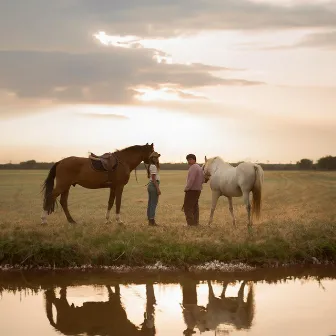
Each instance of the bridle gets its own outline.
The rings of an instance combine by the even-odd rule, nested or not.
[[[135,173],[135,175],[137,183],[138,183],[137,175],[137,171],[135,167],[135,171],[134,169]],[[147,171],[147,167],[145,162],[144,161],[143,159],[142,161],[143,163],[146,171]],[[154,149],[152,153],[149,154],[151,155],[154,151]]]
[[[211,176],[212,175],[207,172],[205,172],[205,164],[207,163],[204,163],[204,165],[202,167],[203,174],[206,179],[207,177],[207,180],[209,180]]]

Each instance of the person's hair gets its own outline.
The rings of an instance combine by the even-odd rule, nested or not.
[[[188,154],[186,157],[187,161],[188,159],[192,159],[196,161],[196,156],[193,154]]]
[[[154,157],[152,157],[149,160],[149,165],[147,167],[147,177],[150,178],[150,165],[152,164],[156,166],[158,171],[160,170],[159,158],[157,157],[155,157],[157,160],[157,162],[154,162]]]

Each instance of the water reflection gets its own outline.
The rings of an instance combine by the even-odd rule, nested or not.
[[[182,299],[183,317],[187,328],[183,332],[184,335],[191,335],[195,333],[194,328],[196,327],[202,332],[206,330],[206,308],[202,306],[198,305],[197,295],[197,291],[196,287],[198,282],[194,280],[188,280],[190,281],[185,281],[181,283],[182,291]]]
[[[141,280],[136,283],[114,280],[96,285],[72,284],[69,280],[60,285],[44,283],[43,289],[35,287],[32,292],[19,292],[20,297],[19,301],[15,286],[8,284],[6,291],[3,285],[0,297],[0,335],[40,335],[49,336],[62,335],[115,336],[156,335],[160,336],[201,334],[205,336],[212,335],[242,335],[247,333],[258,336],[293,334],[318,335],[335,335],[336,326],[332,319],[333,299],[336,294],[336,280],[292,280],[280,279],[277,284],[258,281],[223,279],[219,281],[203,279],[185,275],[173,283],[162,283],[152,280]],[[21,324],[11,323],[15,317]],[[29,288],[28,284],[20,290]]]
[[[54,289],[45,290],[45,305],[47,318],[53,327],[65,335],[75,335],[79,334],[94,335],[156,335],[155,320],[155,309],[156,301],[153,282],[146,285],[146,307],[143,317],[143,321],[139,327],[130,321],[121,301],[120,285],[110,286],[106,286],[109,300],[97,302],[93,301],[84,302],[82,306],[77,306],[73,303],[69,303],[67,297],[67,287],[62,287],[59,292],[59,297],[57,297]],[[196,328],[202,333],[206,331],[215,331],[223,325],[229,325],[238,330],[251,328],[254,312],[253,283],[241,282],[237,295],[228,297],[226,293],[229,283],[224,281],[220,297],[215,295],[211,281],[207,281],[208,291],[208,302],[206,306],[198,305],[197,287],[200,283],[195,280],[186,280],[181,283],[182,297],[182,313],[186,328],[183,332],[184,335],[193,335]],[[248,286],[247,300],[244,300],[244,286]],[[52,314],[55,307],[56,317]]]
[[[240,286],[236,296],[227,297],[226,292],[229,282],[223,282],[221,295],[218,297],[215,295],[211,281],[207,281],[208,289],[208,303],[206,307],[197,304],[197,293],[196,291],[197,281],[190,281],[182,284],[183,302],[183,314],[187,329],[183,331],[185,335],[191,335],[195,333],[195,327],[201,332],[212,330],[218,330],[219,326],[228,325],[232,326],[237,330],[250,328],[252,324],[254,313],[254,304],[253,283],[248,283],[248,292],[246,301],[244,301],[244,290],[247,282],[243,281]],[[223,332],[227,329],[221,329]]]
[[[144,321],[140,329],[128,319],[126,312],[121,302],[120,289],[120,285],[114,285],[114,292],[110,286],[106,286],[108,293],[108,300],[101,302],[85,302],[79,307],[69,303],[67,299],[67,287],[60,288],[60,297],[57,298],[53,289],[45,290],[46,312],[47,318],[53,327],[65,335],[75,335],[84,333],[87,335],[126,335],[132,336],[139,335],[155,335],[154,312],[155,298],[153,284],[146,284],[146,298],[147,296],[146,310],[144,313]],[[56,309],[56,321],[53,315],[53,305]]]
[[[244,329],[249,329],[252,325],[254,314],[254,300],[253,283],[248,283],[248,292],[246,301],[244,301],[244,289],[247,284],[244,280],[240,286],[236,297],[227,297],[226,294],[228,283],[224,281],[222,293],[219,298],[215,296],[211,282],[208,280],[209,292],[209,303],[207,307],[207,317],[206,321],[208,329],[215,330],[221,324],[228,324],[234,326],[237,330]]]

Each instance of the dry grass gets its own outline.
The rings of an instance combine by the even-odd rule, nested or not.
[[[311,261],[314,256],[319,260],[335,260],[336,253],[336,173],[310,172],[265,172],[265,179],[261,220],[255,223],[252,232],[247,231],[246,211],[241,198],[233,199],[238,228],[233,229],[226,198],[219,200],[213,223],[210,228],[206,225],[210,210],[211,196],[209,185],[205,185],[200,200],[200,228],[187,228],[181,207],[183,200],[186,171],[162,171],[161,195],[157,213],[158,228],[148,227],[146,217],[147,193],[145,185],[147,182],[144,171],[138,171],[138,185],[133,175],[124,192],[121,214],[126,226],[118,227],[114,221],[114,214],[110,224],[105,224],[104,218],[108,196],[108,190],[88,190],[77,186],[71,189],[69,201],[69,209],[78,224],[72,227],[67,223],[60,206],[55,214],[48,216],[48,226],[40,226],[40,218],[42,202],[40,187],[48,171],[0,171],[0,263],[67,266],[84,264],[103,265],[123,264],[134,265],[152,264],[159,260],[170,265],[196,264],[212,260],[231,262],[245,262],[253,264]]]

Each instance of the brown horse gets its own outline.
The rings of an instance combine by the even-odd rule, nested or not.
[[[75,223],[68,210],[68,198],[70,187],[77,184],[89,189],[110,188],[110,193],[106,215],[106,222],[108,222],[110,213],[114,203],[114,199],[116,199],[116,219],[117,223],[122,224],[120,217],[120,211],[122,195],[124,187],[129,182],[130,174],[142,161],[148,165],[149,156],[154,150],[153,142],[150,146],[148,143],[142,146],[138,145],[133,146],[114,152],[113,157],[116,163],[112,172],[102,171],[98,171],[94,169],[90,158],[78,157],[71,156],[63,159],[55,163],[50,170],[48,175],[43,185],[44,195],[43,211],[41,216],[42,224],[47,224],[46,216],[54,211],[57,197],[61,194],[60,202],[69,223]],[[54,188],[54,181],[56,177],[56,185]]]

